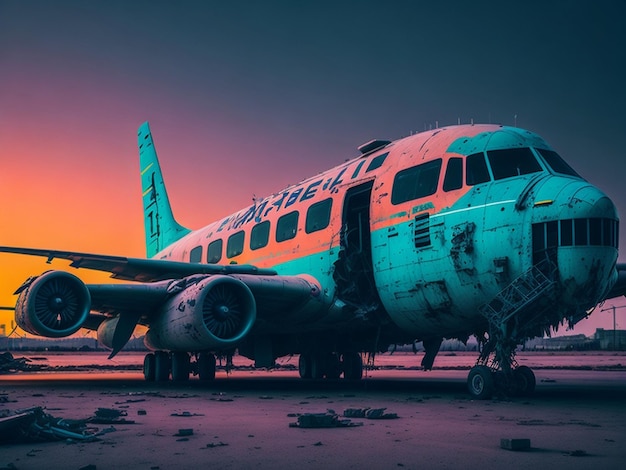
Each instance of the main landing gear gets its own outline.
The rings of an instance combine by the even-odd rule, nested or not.
[[[170,374],[173,381],[178,382],[187,381],[191,374],[198,375],[199,379],[205,381],[214,380],[216,371],[216,359],[213,354],[204,352],[194,355],[196,361],[192,362],[189,353],[176,351],[171,353],[163,351],[155,351],[157,352],[147,354],[144,359],[143,370],[144,377],[146,381],[164,382],[169,380]]]
[[[300,377],[304,379],[338,379],[343,372],[344,379],[349,380],[360,380],[363,375],[363,363],[361,355],[355,352],[340,354],[334,353],[322,353],[314,354],[304,353],[300,355],[298,367]]]

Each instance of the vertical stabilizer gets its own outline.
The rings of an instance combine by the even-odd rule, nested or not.
[[[174,218],[164,183],[148,122],[146,122],[139,127],[138,134],[138,142],[140,161],[143,206],[147,257],[151,258],[172,243],[186,235],[190,230],[180,225]]]

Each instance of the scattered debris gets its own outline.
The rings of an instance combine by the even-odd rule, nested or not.
[[[567,455],[575,457],[582,457],[589,456],[589,455],[586,451],[579,449],[564,454]]]
[[[0,353],[0,373],[14,373],[20,371],[30,371],[41,370],[43,367],[39,365],[30,364],[31,360],[27,358],[23,357],[19,358],[15,358],[10,352],[7,351]]]
[[[0,419],[0,443],[17,442],[31,442],[65,440],[87,442],[97,440],[98,428],[87,428],[87,420],[71,420],[56,418],[44,412],[40,406],[19,411],[12,415]]]
[[[184,411],[181,413],[173,413],[169,416],[182,417],[187,417],[200,416],[204,416],[204,414],[194,413],[192,413],[188,411]]]
[[[144,398],[140,398],[138,399],[128,399],[124,401],[118,401],[114,403],[117,405],[128,403],[134,403],[143,402],[147,400]]]
[[[221,442],[215,443],[208,443],[206,446],[206,448],[213,448],[217,447],[228,446],[228,445],[229,444]]]
[[[502,438],[500,441],[500,446],[502,449],[516,451],[526,451],[531,449],[531,443],[530,439],[522,438],[524,439],[514,439]]]
[[[362,426],[364,423],[354,423],[349,420],[341,420],[336,413],[327,412],[325,413],[308,413],[297,416],[297,422],[289,424],[289,427],[310,428],[323,428],[346,427],[351,427]]]
[[[379,408],[375,409],[369,408],[349,408],[343,411],[343,417],[354,418],[379,419],[397,419],[398,415],[395,413],[385,413],[386,408]]]
[[[106,408],[98,408],[95,413],[95,416],[88,419],[89,423],[100,424],[135,424],[135,421],[122,418],[123,416],[127,416],[127,412],[123,410],[112,409]]]

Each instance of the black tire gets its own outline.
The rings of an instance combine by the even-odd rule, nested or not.
[[[533,372],[529,367],[525,366],[520,366],[513,371],[513,376],[516,383],[516,389],[517,395],[525,397],[530,396],[534,393],[536,385],[536,380],[535,376]]]
[[[169,380],[170,370],[170,359],[168,353],[164,351],[157,351],[155,354],[155,381],[160,382],[164,382]]]
[[[357,353],[348,353],[343,355],[342,367],[343,369],[344,379],[352,381],[361,380],[363,375],[363,363],[362,359],[361,354]]]
[[[300,354],[298,364],[298,369],[300,378],[305,379],[312,379],[312,361],[310,355],[306,354]]]
[[[471,396],[476,399],[483,400],[491,398],[494,391],[494,382],[491,370],[487,367],[482,365],[475,366],[470,370],[467,381],[468,389]]]
[[[173,352],[171,359],[171,368],[172,380],[176,382],[186,381],[189,379],[190,369],[190,358],[188,352]]]
[[[143,372],[145,380],[151,382],[155,381],[155,373],[156,369],[155,360],[155,356],[153,353],[149,353],[144,357],[143,368]]]
[[[318,380],[323,379],[326,374],[326,363],[325,356],[321,354],[315,354],[311,359],[311,379]]]
[[[339,356],[335,353],[331,353],[326,356],[325,373],[327,379],[336,380],[341,376],[342,370],[341,364]]]
[[[216,369],[216,361],[215,356],[211,353],[200,353],[197,360],[198,372],[199,380],[204,381],[211,381],[215,379]]]

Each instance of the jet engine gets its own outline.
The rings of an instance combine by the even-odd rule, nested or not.
[[[91,303],[91,297],[88,289],[80,279],[69,273],[62,271],[48,271],[39,276],[29,279],[18,289],[19,295],[15,309],[16,322],[23,330],[36,335],[55,338],[68,336],[79,330],[89,315]]]
[[[232,348],[248,334],[256,319],[256,302],[249,288],[240,280],[228,276],[216,275],[203,278],[170,298],[153,321],[145,338],[145,343],[150,349],[187,351],[220,350]]]

